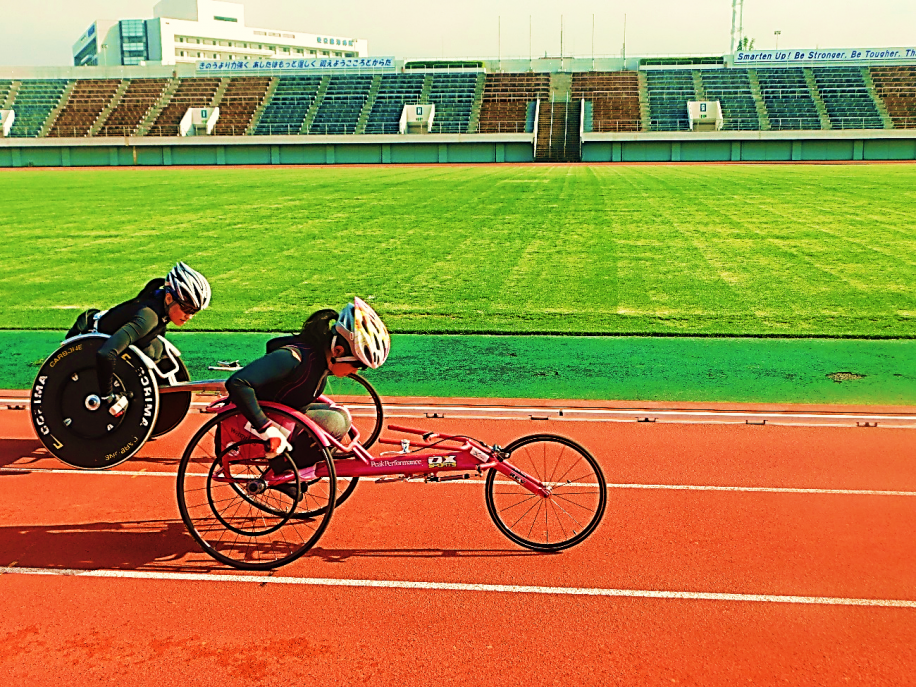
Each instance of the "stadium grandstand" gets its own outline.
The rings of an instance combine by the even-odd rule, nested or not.
[[[174,164],[242,164],[379,162],[765,161],[916,159],[916,50],[904,48],[875,51],[762,51],[715,57],[627,58],[546,58],[530,60],[404,60],[386,57],[202,60],[197,63],[0,69],[0,105],[5,123],[0,132],[0,166]],[[691,118],[691,102],[718,114],[714,122]],[[415,112],[423,112],[423,127],[416,127]],[[194,125],[202,115],[208,126]]]

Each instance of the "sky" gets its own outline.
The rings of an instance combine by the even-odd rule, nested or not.
[[[564,55],[590,56],[620,56],[624,40],[624,18],[626,14],[626,52],[628,56],[666,54],[723,54],[729,51],[732,11],[730,0],[646,0],[636,3],[619,0],[566,0],[550,3],[537,0],[461,0],[454,2],[393,2],[385,0],[339,0],[321,3],[298,0],[247,0],[245,4],[247,26],[368,38],[370,55],[403,58],[440,57],[522,57],[560,54],[561,23]],[[756,49],[774,49],[779,31],[779,48],[910,47],[916,44],[916,0],[746,0],[744,14],[745,35],[754,39]],[[72,45],[95,19],[152,18],[153,0],[44,0],[35,4],[0,0],[0,66],[51,66],[72,64]]]

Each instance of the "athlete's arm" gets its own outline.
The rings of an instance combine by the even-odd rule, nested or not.
[[[105,344],[100,348],[97,354],[97,368],[99,387],[102,395],[107,396],[111,394],[115,361],[128,347],[153,331],[159,325],[159,318],[155,311],[147,306],[139,309],[133,319],[126,323],[109,337]]]
[[[254,361],[231,376],[225,384],[230,399],[241,411],[255,430],[262,432],[271,423],[257,402],[257,389],[268,384],[281,381],[293,373],[300,363],[300,359],[293,350],[282,348]]]

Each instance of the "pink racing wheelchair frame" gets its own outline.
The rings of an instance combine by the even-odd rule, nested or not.
[[[412,444],[403,440],[379,439],[378,443],[426,449],[426,452],[417,454],[408,451],[396,452],[391,459],[385,455],[375,459],[359,442],[359,430],[352,427],[353,439],[348,443],[343,443],[326,432],[323,428],[301,412],[278,403],[260,402],[263,408],[275,408],[285,411],[310,428],[325,448],[335,449],[341,454],[351,455],[358,460],[335,460],[336,477],[381,477],[395,475],[434,475],[440,472],[473,472],[480,474],[485,470],[494,469],[511,479],[532,493],[543,498],[548,498],[551,492],[541,481],[495,456],[494,450],[485,444],[469,437],[438,433],[395,425],[388,425],[389,430],[422,436],[424,443]],[[328,470],[320,464],[315,470],[299,469],[301,481],[328,477]],[[271,474],[265,478],[268,485],[272,487],[293,481],[296,477],[284,474],[279,476]],[[221,404],[217,412],[224,413],[237,407],[223,398],[210,405]],[[426,443],[432,439],[448,442],[462,441],[461,446],[440,448],[435,444]],[[319,397],[321,402],[332,402],[326,397]],[[228,472],[228,458],[223,468]],[[464,479],[460,475],[454,479]]]
[[[404,439],[379,438],[379,444],[399,446],[400,450],[373,456],[360,444],[358,430],[353,426],[349,440],[340,442],[303,413],[278,403],[259,403],[271,419],[290,430],[296,422],[305,426],[331,457],[330,463],[323,459],[312,467],[289,469],[277,475],[269,468],[254,478],[268,490],[293,482],[305,492],[309,485],[321,486],[321,481],[371,477],[382,483],[421,477],[430,482],[461,480],[486,473],[485,494],[489,514],[499,530],[509,539],[526,548],[541,551],[558,551],[580,543],[595,530],[605,511],[607,488],[600,466],[587,450],[569,438],[551,434],[535,434],[516,439],[505,448],[465,436],[389,424],[387,429],[419,437],[419,443]],[[244,428],[244,417],[236,412],[226,418],[218,468],[214,464],[209,478],[213,483],[234,484],[239,495],[252,478],[235,479],[232,466],[265,465],[264,449],[257,437]],[[306,511],[300,516],[282,510],[283,519],[271,532],[323,511]],[[211,404],[205,412],[225,414],[236,409],[225,397]],[[271,567],[274,563],[245,564],[215,556],[237,567]],[[303,554],[303,548],[275,563],[282,564]],[[531,466],[524,470],[513,458],[516,454]],[[323,526],[306,548],[312,547],[324,530]],[[332,505],[327,508],[326,522],[334,511]],[[277,514],[265,505],[260,509]],[[459,473],[439,478],[445,472]],[[253,450],[237,449],[245,444]]]

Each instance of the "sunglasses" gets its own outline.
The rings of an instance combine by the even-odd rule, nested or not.
[[[187,315],[192,316],[199,312],[199,309],[194,306],[190,304],[184,303],[178,300],[174,300],[173,303],[177,304],[180,309]]]

